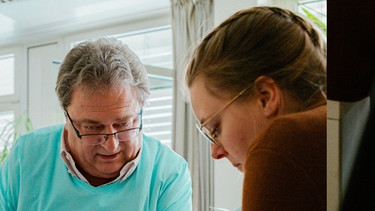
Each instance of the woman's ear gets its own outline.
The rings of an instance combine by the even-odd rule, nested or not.
[[[265,76],[259,76],[254,82],[254,91],[256,94],[257,98],[257,102],[261,108],[261,109],[266,117],[271,117],[276,116],[279,110],[281,98],[281,95],[280,90],[273,79],[269,77]]]

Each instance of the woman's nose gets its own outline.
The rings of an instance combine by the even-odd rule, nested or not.
[[[227,152],[222,145],[217,145],[211,144],[211,157],[215,159],[221,159],[225,157],[227,157],[228,153]]]

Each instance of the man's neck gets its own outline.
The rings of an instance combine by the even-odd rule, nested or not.
[[[77,164],[77,168],[81,173],[87,180],[92,186],[96,187],[110,182],[114,180],[118,175],[116,177],[112,178],[102,178],[93,176],[89,174],[80,167]]]

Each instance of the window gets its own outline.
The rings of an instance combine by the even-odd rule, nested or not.
[[[14,54],[9,54],[5,55],[0,55],[0,82],[1,86],[0,93],[0,98],[3,96],[16,94],[15,93],[15,70],[14,66],[15,62]]]
[[[14,133],[14,129],[11,124],[15,118],[15,113],[14,106],[10,100],[9,96],[15,95],[15,58],[14,54],[0,54],[0,82],[1,86],[0,93],[0,162],[5,154],[4,148],[6,147],[9,149],[13,141]]]
[[[171,27],[169,26],[157,28],[114,36],[126,44],[135,52],[147,69],[149,77],[150,90],[151,94],[149,99],[144,107],[143,112],[144,133],[159,140],[163,143],[170,147],[172,142],[173,100],[173,78],[172,74],[173,64],[172,35]]]

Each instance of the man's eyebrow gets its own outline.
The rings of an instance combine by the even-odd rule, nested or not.
[[[84,119],[77,121],[79,124],[85,123],[96,124],[100,124],[100,122],[98,121],[93,120],[89,119]]]
[[[139,115],[140,114],[129,114],[121,118],[116,119],[117,122],[124,121],[128,121],[128,120],[137,118]]]
[[[126,115],[120,118],[118,118],[114,121],[118,122],[127,121],[132,118],[136,118],[139,114],[130,114]],[[103,124],[100,122],[95,120],[89,119],[84,119],[76,121],[76,122],[80,124],[84,123],[97,124]]]

